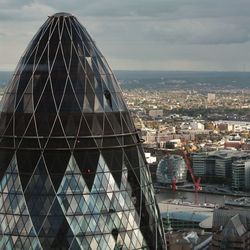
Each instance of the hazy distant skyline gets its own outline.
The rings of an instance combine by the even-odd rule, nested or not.
[[[128,0],[124,1],[118,0],[94,0],[90,1],[82,0],[35,0],[0,0],[0,70],[13,70],[26,47],[33,36],[49,15],[59,12],[69,12],[76,16],[96,41],[97,45],[107,59],[112,69],[149,70],[204,70],[227,71],[250,71],[250,0],[244,0]]]

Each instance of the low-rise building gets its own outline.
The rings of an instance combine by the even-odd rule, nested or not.
[[[157,109],[152,109],[154,110],[149,110],[149,116],[153,118],[156,118],[164,116],[163,115],[163,110]]]
[[[212,230],[213,234],[212,243],[212,249],[214,250],[225,249],[229,250],[240,249],[244,250],[246,249],[250,249],[250,226],[249,221],[250,219],[249,210],[245,209],[232,209],[228,210],[224,209],[215,209],[213,217],[213,223]]]

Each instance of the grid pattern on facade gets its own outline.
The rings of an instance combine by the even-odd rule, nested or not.
[[[49,18],[33,38],[19,63],[2,99],[0,123],[0,164],[1,168],[0,179],[1,196],[0,203],[0,215],[1,221],[0,244],[6,245],[7,249],[140,249],[164,249],[164,237],[159,212],[154,195],[152,182],[138,135],[122,97],[121,90],[106,61],[85,29],[74,16],[57,14]]]

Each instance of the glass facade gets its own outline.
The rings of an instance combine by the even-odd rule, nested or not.
[[[172,184],[173,180],[176,183],[183,183],[186,181],[187,175],[187,167],[185,162],[182,156],[176,155],[167,155],[159,162],[156,173],[157,181],[158,182],[162,184]]]
[[[2,99],[0,119],[0,246],[6,249],[156,249],[166,249],[160,215],[154,194],[152,183],[140,140],[122,96],[121,90],[116,79],[103,56],[86,30],[72,14],[58,13],[48,18],[31,41],[19,63]]]

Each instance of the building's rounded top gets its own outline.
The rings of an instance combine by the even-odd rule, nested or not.
[[[55,13],[55,14],[51,16],[54,17],[68,17],[73,15],[71,13],[61,12],[57,12],[59,13]]]

